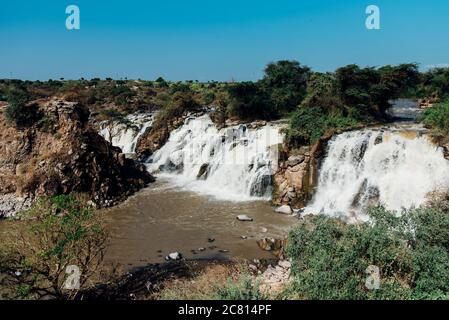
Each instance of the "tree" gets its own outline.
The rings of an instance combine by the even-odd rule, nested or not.
[[[442,100],[449,98],[449,68],[436,68],[431,70],[430,70],[422,75],[422,85],[421,85],[423,92],[423,97],[428,98],[435,96],[437,99]]]
[[[160,77],[158,77],[155,81],[155,82],[158,86],[158,87],[162,88],[166,88],[170,86],[168,85],[167,81],[164,78]]]
[[[265,69],[265,75],[262,81],[263,84],[270,95],[271,101],[278,112],[282,114],[290,111],[299,105],[306,95],[307,86],[307,82],[311,74],[311,70],[307,66],[302,67],[298,61],[281,60],[275,63],[268,64]]]
[[[21,214],[23,221],[15,223],[7,236],[3,239],[0,254],[0,276],[2,288],[7,289],[11,298],[56,299],[67,299],[76,298],[79,291],[90,285],[93,277],[102,265],[108,236],[98,216],[84,204],[72,196],[61,195],[42,199],[31,209]],[[67,271],[79,269],[79,290],[76,286],[67,291],[65,284],[68,279]]]
[[[229,110],[230,114],[244,120],[251,120],[260,119],[269,120],[276,117],[277,113],[270,101],[268,93],[258,83],[248,82],[243,82],[232,85],[228,89],[228,93],[230,97]]]
[[[418,68],[418,64],[402,64],[395,66],[390,66],[390,65],[379,68],[379,70],[381,77],[381,83],[386,86],[388,96],[392,99],[403,97],[407,97],[416,90],[421,78]]]
[[[8,92],[7,99],[8,104],[5,111],[6,119],[9,122],[13,124],[18,128],[22,128],[31,126],[39,120],[42,116],[37,105],[35,104],[29,104],[30,96],[26,91],[19,89],[13,89]]]

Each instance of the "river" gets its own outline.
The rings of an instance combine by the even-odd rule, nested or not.
[[[186,190],[172,183],[168,179],[161,178],[123,203],[115,207],[103,210],[107,226],[111,233],[111,241],[106,258],[108,262],[117,262],[126,266],[138,266],[150,263],[163,262],[166,255],[175,251],[179,252],[187,259],[249,259],[274,257],[270,252],[262,251],[255,242],[264,237],[282,238],[287,235],[289,230],[297,222],[296,218],[275,213],[268,201],[259,200],[239,202],[217,200],[211,197]],[[235,218],[241,214],[245,214],[253,218],[253,222],[241,222]],[[216,239],[212,242],[208,242],[210,238]],[[200,252],[198,248],[206,248]],[[225,249],[229,252],[220,252]]]

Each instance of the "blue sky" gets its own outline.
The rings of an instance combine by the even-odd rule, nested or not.
[[[449,65],[449,0],[282,0],[275,1],[253,0],[171,0],[139,0],[117,1],[96,0],[46,1],[1,1],[0,6],[0,78],[40,79],[59,78],[73,79],[99,77],[155,79],[158,75],[171,80],[254,80],[260,78],[267,62],[283,59],[295,59],[319,71],[330,71],[347,64],[356,63],[366,67],[405,62],[417,62],[424,68],[430,65]],[[81,30],[69,31],[65,29],[65,7],[71,4],[79,5],[81,13]],[[379,5],[381,12],[381,30],[366,30],[365,25],[365,8],[371,4]]]

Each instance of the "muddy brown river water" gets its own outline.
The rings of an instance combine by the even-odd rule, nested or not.
[[[268,252],[263,251],[257,246],[256,240],[266,237],[281,238],[288,234],[289,229],[297,222],[296,218],[275,213],[268,201],[232,202],[218,201],[206,196],[183,190],[171,185],[169,181],[161,179],[157,181],[116,207],[104,210],[108,229],[111,231],[111,243],[107,253],[107,261],[116,262],[126,266],[139,266],[149,263],[163,262],[166,255],[176,251],[181,253],[187,259],[249,259],[274,257]],[[253,222],[241,222],[235,218],[240,214],[245,214],[253,218]],[[206,248],[200,252],[198,248]],[[210,237],[216,240],[210,242]],[[242,240],[242,236],[248,237]]]

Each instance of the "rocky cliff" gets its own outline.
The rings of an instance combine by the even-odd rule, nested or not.
[[[75,192],[85,194],[97,206],[108,206],[124,199],[129,195],[153,181],[153,177],[148,173],[143,165],[137,164],[132,160],[126,158],[119,148],[114,147],[99,135],[89,124],[89,110],[79,104],[56,100],[38,102],[39,121],[28,127],[19,129],[5,120],[5,106],[0,106],[0,216],[10,215],[28,205],[38,197],[42,196]]]
[[[294,208],[303,208],[312,197],[318,176],[318,168],[319,162],[325,151],[327,143],[333,134],[328,134],[322,138],[312,146],[302,146],[298,150],[285,145],[280,154],[280,159],[279,168],[274,177],[274,181],[273,204],[278,205],[289,205]]]

